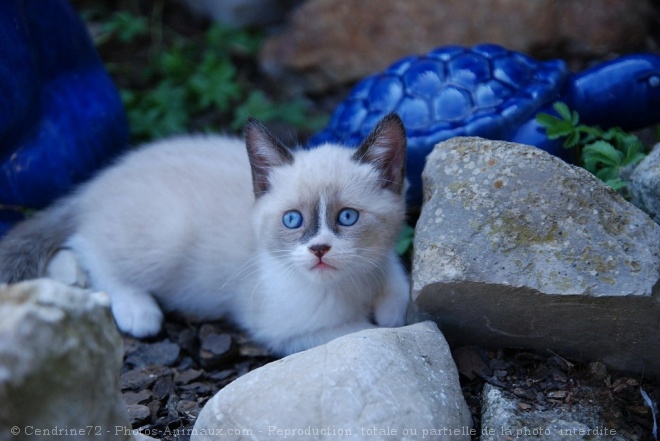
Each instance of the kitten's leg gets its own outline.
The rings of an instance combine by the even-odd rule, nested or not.
[[[397,327],[405,325],[407,308],[410,300],[410,285],[409,278],[397,255],[391,254],[383,292],[376,302],[374,309],[374,317],[377,324],[384,327]]]
[[[70,241],[70,245],[78,254],[81,264],[87,270],[93,288],[107,293],[111,301],[111,309],[119,330],[138,338],[154,335],[160,331],[163,318],[162,311],[153,296],[146,291],[123,281],[114,274],[113,268],[100,253],[94,251],[85,240],[79,237],[73,237]]]

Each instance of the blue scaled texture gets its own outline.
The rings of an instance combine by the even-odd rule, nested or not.
[[[439,141],[458,136],[478,136],[495,140],[505,140],[536,146],[567,160],[571,160],[570,152],[564,151],[560,141],[549,140],[535,119],[539,112],[554,113],[552,103],[561,100],[580,113],[583,122],[608,127],[619,125],[626,129],[638,128],[660,121],[660,57],[652,54],[635,54],[609,61],[577,74],[571,73],[563,60],[540,61],[525,54],[491,44],[483,44],[472,47],[442,46],[422,56],[409,56],[398,61],[383,72],[365,78],[356,85],[345,100],[336,108],[327,127],[312,137],[307,147],[311,148],[326,142],[337,142],[356,147],[385,115],[394,111],[402,118],[408,137],[407,177],[410,184],[408,199],[410,206],[420,206],[422,202],[421,174],[428,154]]]

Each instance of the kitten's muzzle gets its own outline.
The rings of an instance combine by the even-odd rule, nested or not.
[[[316,244],[318,245],[313,245],[309,247],[310,252],[316,256],[320,259],[331,249],[331,246],[326,244]]]

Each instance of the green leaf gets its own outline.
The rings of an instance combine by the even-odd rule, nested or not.
[[[138,93],[134,91],[122,91],[121,95],[124,100],[131,129],[134,137],[140,141],[162,137],[186,131],[189,119],[185,104],[185,91],[180,87],[164,81],[153,90]]]
[[[644,152],[644,147],[640,141],[637,139],[630,143],[626,144],[623,150],[624,154],[624,157],[622,161],[622,166],[629,166],[634,165],[638,163],[646,157],[646,155]]]
[[[622,190],[628,186],[627,182],[618,177],[616,178],[610,179],[605,181],[606,184],[610,186],[613,190],[618,191]]]
[[[547,134],[548,138],[552,139],[556,139],[562,137],[569,136],[576,130],[570,121],[558,120],[554,126],[547,128]]]
[[[569,108],[565,103],[561,102],[555,102],[552,107],[555,109],[562,119],[571,123],[571,126],[575,126],[577,123],[578,117],[576,112],[571,112]]]
[[[563,146],[568,149],[571,148],[576,147],[580,142],[580,133],[577,131],[573,131],[573,132],[569,134],[564,142]]]
[[[536,117],[536,121],[541,125],[547,128],[552,127],[559,121],[561,121],[562,120],[552,115],[545,113],[539,113]]]
[[[235,109],[234,118],[231,124],[232,129],[237,130],[243,127],[249,117],[253,117],[265,122],[274,118],[277,114],[272,102],[270,101],[262,91],[257,90],[251,92],[245,101]]]
[[[194,99],[194,108],[198,110],[203,110],[215,106],[218,110],[223,111],[228,110],[233,101],[241,96],[242,90],[236,79],[236,69],[232,63],[227,59],[218,59],[209,51],[195,73],[189,79],[189,87]]]
[[[588,126],[584,124],[579,124],[579,115],[562,102],[555,102],[553,106],[559,117],[543,113],[537,115],[536,120],[541,126],[545,127],[548,138],[553,139],[564,138],[564,148],[577,148],[581,153],[583,167],[605,182],[617,191],[625,188],[627,184],[620,177],[622,167],[635,165],[645,157],[644,147],[639,138],[616,127],[604,130],[597,126]]]
[[[623,158],[623,153],[617,150],[610,144],[604,141],[597,141],[584,147],[583,155],[585,166],[588,170],[593,172],[599,165],[616,167],[620,166]]]
[[[137,37],[149,35],[149,27],[147,19],[145,17],[133,15],[131,12],[120,11],[115,13],[109,21],[103,25],[103,31],[112,34],[116,35],[120,42],[125,43],[133,42]]]
[[[619,174],[620,168],[618,167],[603,167],[594,174],[598,177],[601,181],[606,182],[614,180],[619,178]]]
[[[414,228],[406,224],[400,232],[396,245],[396,252],[400,255],[404,255],[412,246],[414,242]]]

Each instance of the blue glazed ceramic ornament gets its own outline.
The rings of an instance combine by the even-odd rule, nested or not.
[[[106,161],[128,146],[128,126],[119,96],[92,43],[85,26],[67,0],[0,0],[0,235],[22,216],[19,207],[35,209],[41,208],[69,190],[72,185],[85,179]]]
[[[421,56],[411,56],[398,61],[385,71],[366,78],[357,84],[348,97],[336,109],[327,127],[312,138],[309,145],[313,146],[328,141],[358,145],[382,117],[395,111],[403,120],[408,136],[407,176],[410,182],[409,203],[420,206],[422,198],[421,174],[428,154],[438,142],[456,136],[478,136],[490,139],[511,141],[536,146],[565,159],[569,159],[560,142],[547,139],[543,128],[534,121],[539,112],[555,114],[551,104],[561,100],[580,114],[581,122],[606,128],[620,126],[627,131],[660,122],[660,56],[645,54],[625,56],[596,66],[578,74],[571,74],[563,60],[541,61],[496,45],[485,44],[469,48],[456,46],[441,47]]]

